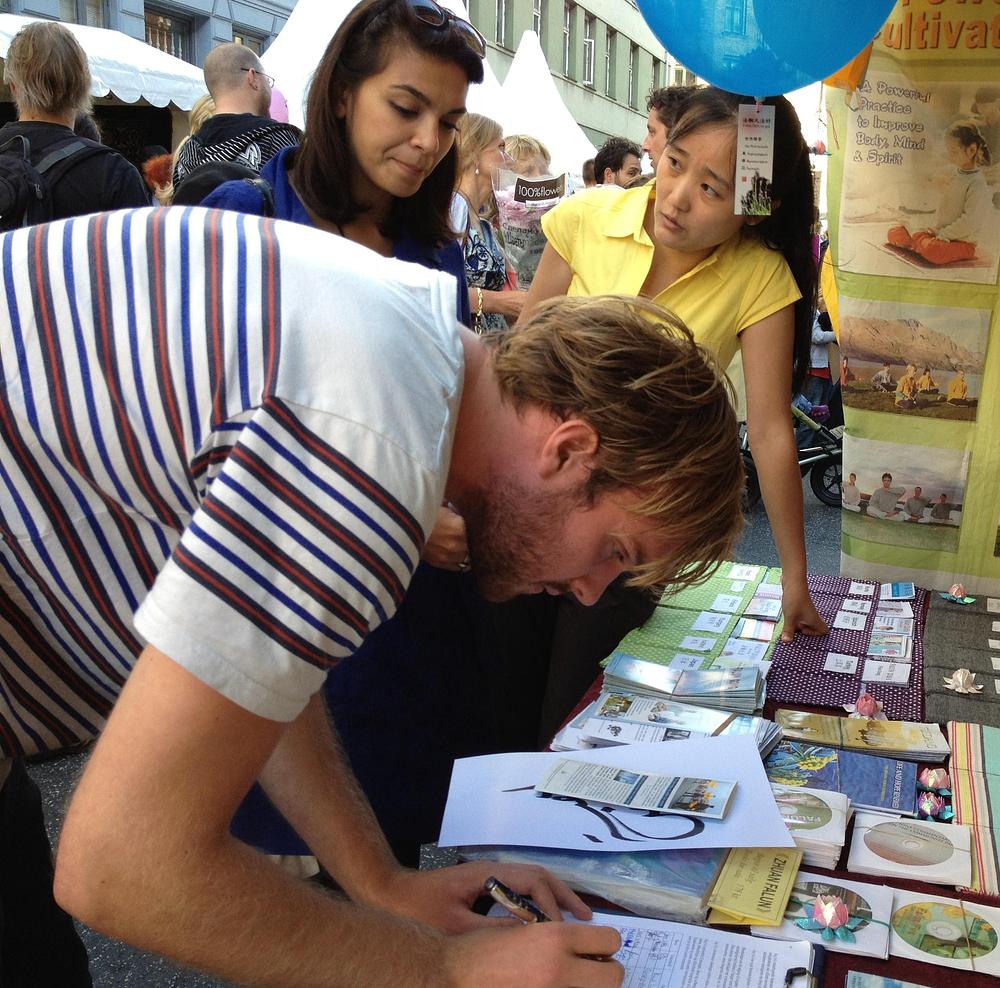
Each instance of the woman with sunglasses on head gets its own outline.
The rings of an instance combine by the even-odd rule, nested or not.
[[[456,175],[455,129],[464,114],[468,84],[481,81],[485,43],[476,30],[430,0],[365,0],[350,13],[330,43],[314,77],[307,102],[307,124],[301,148],[284,150],[261,171],[271,197],[250,181],[227,182],[204,200],[203,204],[307,224],[345,237],[379,253],[451,273],[457,279],[456,313],[461,322],[471,322],[462,250],[448,219]],[[353,768],[399,858],[416,865],[417,841],[435,839],[454,757],[480,752],[484,742],[472,717],[483,684],[469,671],[493,666],[491,613],[473,589],[462,519],[444,506],[395,617],[371,633],[360,648],[328,674],[323,695]],[[311,776],[328,800],[311,799],[305,821],[295,805],[307,787],[283,771],[283,749],[295,757],[293,744],[313,741],[308,731],[291,729],[262,778],[301,832],[311,834],[308,848],[255,786],[232,822],[233,834],[270,854],[314,855],[333,874],[344,861],[343,833],[327,825],[343,792],[332,778]],[[376,903],[457,931],[481,926],[481,919],[455,904],[455,894],[471,905],[471,887],[487,875],[463,865],[438,885],[440,901],[415,896],[420,883],[395,882],[395,899]],[[533,868],[522,879],[556,889],[563,906],[579,910],[582,904],[561,884]],[[335,300],[331,300],[330,357],[336,354]],[[440,705],[442,719],[427,713],[431,702]]]

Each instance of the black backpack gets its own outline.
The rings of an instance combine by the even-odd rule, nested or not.
[[[0,147],[0,230],[7,230],[49,221],[53,218],[51,187],[60,175],[79,162],[77,157],[88,151],[87,155],[109,151],[105,146],[75,138],[66,140],[48,153],[36,164],[32,162],[30,141],[22,135],[16,135]]]

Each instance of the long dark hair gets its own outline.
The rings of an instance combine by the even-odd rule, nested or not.
[[[755,236],[769,248],[780,251],[788,264],[801,295],[794,307],[794,328],[792,394],[797,394],[810,366],[810,350],[818,274],[812,247],[812,232],[816,208],[808,152],[797,115],[790,102],[782,96],[765,98],[762,102],[775,107],[775,140],[773,162],[772,200],[778,203],[770,215],[757,225],[744,227],[744,235]],[[669,130],[668,141],[677,141],[707,125],[730,124],[736,126],[739,104],[755,103],[755,97],[736,94],[714,87],[701,87],[693,89],[678,110],[674,126]]]
[[[355,199],[351,191],[353,161],[344,118],[337,116],[338,103],[368,78],[383,70],[388,61],[390,45],[395,41],[435,57],[454,62],[464,70],[471,84],[483,81],[483,63],[449,22],[440,27],[429,26],[414,15],[406,0],[364,0],[349,13],[330,42],[311,82],[308,98],[305,135],[295,157],[295,183],[302,200],[312,213],[341,227],[363,213],[369,206]],[[405,233],[423,244],[437,245],[451,236],[448,217],[456,176],[456,153],[453,145],[412,197],[394,198],[382,232],[391,239]]]

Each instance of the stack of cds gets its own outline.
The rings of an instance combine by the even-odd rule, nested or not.
[[[835,869],[846,840],[846,831],[852,812],[849,798],[841,793],[796,786],[787,786],[771,783],[776,803],[797,847],[803,851],[803,865]]]

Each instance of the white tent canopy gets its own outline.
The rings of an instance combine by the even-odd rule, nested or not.
[[[262,58],[265,70],[275,78],[277,87],[287,99],[290,122],[301,127],[304,123],[305,105],[310,81],[330,40],[348,13],[357,4],[352,0],[298,0],[286,24]],[[490,66],[484,61],[484,83],[470,87],[467,103],[469,109],[495,118],[501,103],[500,85]],[[442,5],[464,19],[468,19],[468,13],[463,0],[440,0]]]
[[[206,90],[201,69],[120,32],[67,23],[66,27],[72,31],[87,55],[92,79],[91,94],[100,98],[111,94],[126,103],[134,103],[143,98],[153,106],[164,107],[171,103],[187,111]],[[0,13],[0,58],[6,58],[11,41],[21,28],[37,19]]]
[[[595,156],[596,149],[565,105],[552,78],[536,32],[525,31],[503,85],[503,103],[498,119],[507,134],[527,134],[541,140],[550,150],[552,157],[552,170],[556,173],[568,172],[579,176],[584,161]]]

